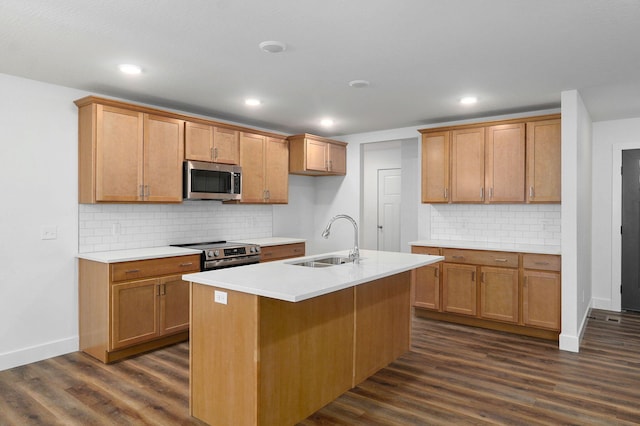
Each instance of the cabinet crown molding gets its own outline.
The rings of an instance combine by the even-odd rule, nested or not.
[[[422,134],[452,130],[459,130],[477,128],[500,125],[540,121],[555,119],[561,119],[561,114],[557,114],[550,114],[537,116],[523,117],[504,120],[486,121],[457,125],[452,125],[430,128],[420,129],[417,131]]]

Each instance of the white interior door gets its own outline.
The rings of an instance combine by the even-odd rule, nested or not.
[[[401,252],[400,243],[401,239],[400,230],[401,179],[401,169],[380,169],[378,172],[378,242],[377,246],[378,250]]]

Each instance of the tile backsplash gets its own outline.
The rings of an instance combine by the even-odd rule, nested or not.
[[[191,201],[177,204],[79,204],[79,252],[89,252],[150,247],[181,243],[268,237],[272,236],[273,210],[272,205],[227,205],[213,201]]]
[[[494,205],[433,204],[431,211],[431,239],[438,240],[462,240],[469,241],[544,245],[561,245],[561,208],[560,204]]]

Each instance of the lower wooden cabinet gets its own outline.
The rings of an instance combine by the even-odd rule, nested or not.
[[[286,244],[267,246],[261,246],[261,257],[260,262],[265,262],[285,259],[299,257],[305,255],[305,242],[300,243]]]
[[[443,300],[443,310],[446,312],[475,316],[477,312],[477,296],[476,267],[471,265],[462,265],[458,264],[444,263],[442,267],[443,269],[443,282],[442,286]]]
[[[480,283],[480,317],[483,318],[515,323],[519,320],[519,278],[517,269],[488,267],[480,266],[480,274],[481,278]]]
[[[189,328],[189,283],[182,280],[182,274],[199,271],[200,263],[199,255],[193,255],[108,264],[80,259],[79,270],[80,349],[106,363],[162,346],[187,339]]]
[[[412,283],[411,300],[412,306],[435,310],[440,310],[441,304],[440,277],[441,271],[441,263],[437,263],[417,268],[415,278]],[[439,248],[413,246],[412,253],[432,255],[440,255]]]
[[[189,289],[188,282],[182,280],[180,275],[113,284],[111,288],[112,310],[112,320],[111,324],[112,342],[109,349],[114,350],[155,339],[159,337],[189,329]]]
[[[560,291],[561,287],[560,256],[555,255],[520,253],[413,246],[411,252],[420,254],[443,255],[446,260],[440,264],[430,265],[417,269],[412,283],[411,302],[417,315],[425,317],[506,331],[550,339],[557,340],[561,325]]]
[[[525,325],[540,327],[556,330],[560,329],[560,274],[556,272],[548,272],[529,270],[525,270],[523,277],[523,321]]]

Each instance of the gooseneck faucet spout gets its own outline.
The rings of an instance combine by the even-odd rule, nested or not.
[[[343,214],[338,214],[330,219],[330,220],[322,233],[322,237],[326,239],[329,237],[330,233],[331,226],[335,220],[340,219],[346,219],[351,222],[354,228],[354,248],[350,251],[349,256],[352,260],[359,261],[358,236],[358,227],[356,221],[351,217],[347,215]]]

